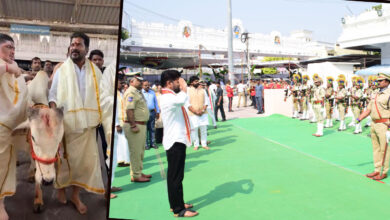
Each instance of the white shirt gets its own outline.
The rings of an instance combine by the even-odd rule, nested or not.
[[[246,85],[241,83],[237,85],[238,92],[240,93],[245,92]]]
[[[85,62],[81,69],[75,64],[74,63],[76,73],[78,86],[81,98],[84,103],[86,91],[86,71]],[[60,69],[58,69],[55,74],[53,80],[49,93],[49,103],[51,102],[55,102],[56,104],[57,98],[57,94],[58,80],[60,72]]]
[[[164,125],[164,129],[163,144],[165,150],[169,150],[175,142],[183,143],[187,145],[186,132],[186,127],[184,118],[181,106],[188,106],[188,98],[187,94],[182,91],[176,94],[162,94],[160,99],[161,115],[162,120]]]
[[[215,95],[216,93],[217,88],[216,84],[211,84],[209,87],[209,89],[213,91]]]

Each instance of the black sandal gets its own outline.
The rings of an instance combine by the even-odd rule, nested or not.
[[[174,217],[194,217],[192,216],[185,216],[185,213],[188,211],[193,213],[197,212],[190,209],[184,209],[182,210],[178,213],[174,214]],[[194,215],[195,217],[198,213],[195,215]]]

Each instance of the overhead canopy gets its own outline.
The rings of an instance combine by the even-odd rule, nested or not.
[[[210,64],[220,62],[224,62],[225,60],[209,58],[205,58],[199,59],[198,55],[191,54],[177,53],[144,53],[128,52],[122,51],[120,54],[120,65],[127,66],[131,66],[136,68],[139,67],[146,67],[154,69],[184,68],[189,69],[194,69],[199,67],[199,63],[203,67],[209,67]]]
[[[256,69],[263,68],[273,68],[282,67],[286,68],[295,69],[300,68],[299,63],[299,61],[297,61],[291,60],[293,61],[285,60],[281,60],[279,61],[271,61],[267,62],[255,61],[251,61],[250,64],[251,67],[255,66]],[[228,63],[226,62],[224,63],[216,63],[209,65],[212,66],[214,68],[220,68],[218,67],[228,66]],[[243,67],[241,66],[246,66],[246,63],[235,63],[234,66],[236,68]]]
[[[357,62],[367,66],[379,64],[380,62],[380,56],[378,55],[355,54],[354,54],[350,54],[346,55],[334,56],[322,58],[312,59],[302,61],[298,62],[303,65],[305,65],[313,63],[334,62]]]
[[[376,75],[379,73],[381,73],[390,74],[390,65],[378,65],[367,68],[359,70],[355,72],[355,74],[363,76]]]

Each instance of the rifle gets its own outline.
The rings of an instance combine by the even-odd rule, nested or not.
[[[345,98],[346,107],[345,108],[345,113],[346,115],[348,111],[348,107],[349,107],[351,103],[350,102],[350,95],[347,94]]]

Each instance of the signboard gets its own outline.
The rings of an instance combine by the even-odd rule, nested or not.
[[[11,24],[11,28],[10,32],[12,33],[29,34],[46,35],[50,35],[50,27],[46,26],[25,25],[14,24]]]

